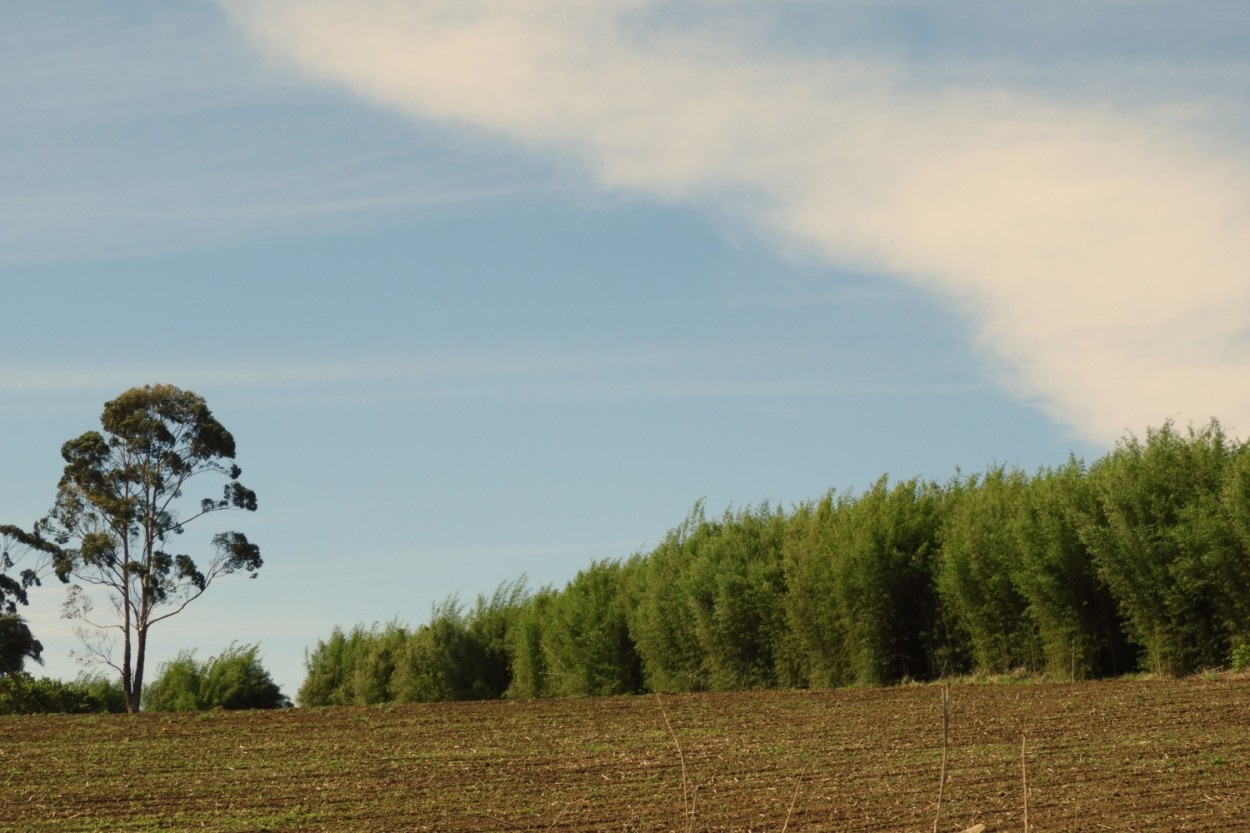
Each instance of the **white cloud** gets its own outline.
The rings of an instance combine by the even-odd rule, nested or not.
[[[601,186],[667,199],[691,200],[739,216],[837,263],[884,271],[940,294],[965,311],[1003,385],[1091,440],[1106,441],[1174,415],[1200,420],[1216,414],[1235,429],[1250,430],[1250,346],[1244,314],[1250,309],[1250,165],[1244,152],[1177,131],[1173,102],[1162,102],[1154,116],[1001,89],[932,84],[885,60],[787,58],[713,29],[644,27],[638,15],[660,3],[512,0],[250,0],[226,6],[243,30],[264,52],[410,118],[482,129],[587,168]]]

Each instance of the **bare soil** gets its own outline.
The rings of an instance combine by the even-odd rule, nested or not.
[[[154,831],[158,830],[281,831],[578,831],[794,831],[932,831],[941,760],[941,689],[935,685],[898,688],[420,705],[177,715],[0,717],[0,831]],[[1023,831],[1022,740],[1028,777],[1030,831],[1250,831],[1250,682],[1236,678],[1063,684],[957,685],[952,688],[949,764],[941,830],[951,833],[982,822],[988,831]]]

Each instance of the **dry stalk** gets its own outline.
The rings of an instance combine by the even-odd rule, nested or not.
[[[674,731],[664,706],[660,692],[656,691],[656,697],[658,706],[667,729],[678,752],[681,772],[683,808],[687,819],[687,833],[693,831],[695,812],[694,804],[689,796],[687,770],[681,745]]]
[[[786,833],[797,799],[801,786],[801,782],[796,785],[786,816],[781,833]]]
[[[568,801],[552,821],[548,828],[548,833],[555,829],[560,820],[575,803],[579,803],[581,802]]]
[[[1028,789],[1026,759],[1026,748],[1027,732],[1023,732],[1021,746],[1021,762],[1023,793],[1023,821],[1024,833],[1029,833],[1028,804]]]
[[[948,681],[942,688],[942,758],[936,814],[933,829],[934,833],[938,833],[941,816],[944,791],[947,775],[948,753],[950,685]]]

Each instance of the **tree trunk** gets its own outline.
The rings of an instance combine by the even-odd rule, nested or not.
[[[131,690],[127,697],[127,705],[128,713],[135,714],[140,710],[144,673],[147,629],[142,626],[136,629],[137,641],[135,656],[134,671],[131,682]]]
[[[138,691],[134,684],[134,677],[132,670],[131,607],[127,601],[124,605],[122,682],[128,714],[136,714],[139,709]]]

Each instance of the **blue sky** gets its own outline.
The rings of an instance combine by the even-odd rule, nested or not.
[[[431,604],[455,592],[467,600],[517,576],[560,584],[591,560],[649,549],[702,498],[712,512],[768,500],[788,505],[890,476],[945,478],[999,461],[1033,467],[1101,454],[1127,431],[1216,415],[1237,435],[1250,421],[1250,7],[1238,0],[1205,3],[771,2],[500,0],[13,3],[0,12],[0,277],[7,314],[0,329],[0,520],[29,525],[52,505],[64,441],[96,426],[102,403],[129,387],[162,380],[200,392],[237,439],[245,482],[260,494],[258,514],[210,518],[201,535],[236,526],[260,543],[267,564],[256,581],[228,580],[153,635],[151,660],[256,641],[288,694],[302,681],[303,651],[337,624],[426,618]],[[46,646],[47,673],[73,676],[71,625],[58,619],[62,589],[53,582],[34,594],[27,615]]]

